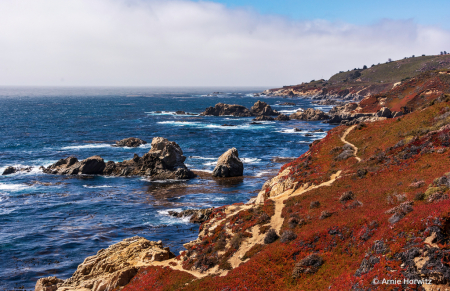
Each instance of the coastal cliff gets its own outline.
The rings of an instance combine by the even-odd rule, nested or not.
[[[362,113],[377,113],[383,108],[404,113],[393,118],[381,118],[349,126],[341,125],[329,131],[326,137],[311,144],[309,150],[297,159],[283,166],[277,176],[266,182],[255,199],[246,204],[240,203],[213,209],[208,219],[200,225],[198,238],[184,245],[186,250],[175,257],[167,256],[164,261],[150,261],[132,266],[135,273],[126,284],[96,290],[233,290],[390,290],[394,287],[403,290],[443,290],[450,287],[450,165],[450,71],[442,70],[423,73],[386,92],[365,98],[350,111]],[[73,278],[62,282],[55,280],[55,290],[61,291]],[[84,289],[72,290],[94,290],[92,285],[79,283]],[[115,255],[111,252],[104,260],[111,261]],[[84,271],[83,276],[89,276],[93,272]],[[382,282],[394,282],[394,286]]]
[[[425,72],[435,70],[450,69],[450,55],[439,55],[437,56],[423,56],[408,58],[376,65],[375,64],[370,67],[356,68],[346,72],[342,71],[334,75],[328,80],[312,80],[311,82],[294,85],[284,86],[281,88],[275,88],[266,90],[260,95],[273,96],[283,96],[291,98],[297,97],[318,100],[319,104],[325,104],[335,105],[330,101],[335,99],[347,101],[359,101],[366,97],[375,95],[386,92],[399,85]]]

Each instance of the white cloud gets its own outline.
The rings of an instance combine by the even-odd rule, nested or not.
[[[345,23],[331,23],[323,20],[309,21],[295,21],[275,16],[263,16],[251,11],[231,9],[212,2],[121,0],[2,0],[0,4],[0,85],[74,85],[163,86],[256,85],[267,86],[293,84],[320,78],[328,78],[338,71],[385,61],[389,58],[397,59],[412,55],[435,54],[442,50],[450,51],[450,32],[436,27],[423,27],[410,20],[382,20],[370,26],[357,26]]]

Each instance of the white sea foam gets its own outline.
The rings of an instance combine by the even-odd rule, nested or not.
[[[296,109],[277,110],[281,113],[285,114],[289,114],[296,113],[298,111],[303,111],[303,109],[301,108],[294,108]]]
[[[214,171],[202,169],[192,169],[192,171],[204,172],[211,173]]]
[[[215,166],[217,163],[217,161],[215,161],[211,162],[203,163],[203,165],[210,166]]]
[[[262,177],[263,175],[273,173],[270,171],[262,171],[258,172],[255,176],[256,177]]]
[[[10,184],[0,183],[0,191],[5,191],[14,192],[24,190],[24,189],[33,188],[33,186],[29,186],[24,184]]]
[[[84,144],[86,145],[69,146],[63,147],[60,149],[65,150],[78,150],[87,149],[104,148],[109,148],[113,145],[109,144]]]
[[[243,163],[246,164],[255,164],[260,162],[261,160],[262,159],[254,158],[240,158]]]
[[[249,124],[238,125],[234,126],[225,126],[217,124],[207,124],[200,122],[194,122],[172,121],[160,121],[162,122],[158,122],[158,124],[166,124],[176,126],[186,127],[207,128],[213,129],[230,130],[240,130],[245,129],[243,130],[250,129],[252,130],[257,129],[264,129],[265,126],[253,126]]]
[[[188,216],[181,218],[174,217],[169,215],[169,211],[173,211],[180,212],[183,210],[180,208],[175,208],[173,209],[159,210],[157,211],[161,224],[167,225],[180,224],[189,224],[190,216]]]
[[[145,112],[146,114],[153,115],[168,115],[185,116],[197,116],[200,115],[195,113],[185,114],[176,114],[176,112],[174,111],[164,111],[158,112],[152,111],[150,112]],[[179,101],[188,101],[186,100],[176,100]]]
[[[210,160],[216,160],[217,158],[208,157],[196,156],[189,156],[189,158],[194,159]]]
[[[114,186],[104,185],[95,186],[83,185],[83,187],[88,188],[114,188]]]

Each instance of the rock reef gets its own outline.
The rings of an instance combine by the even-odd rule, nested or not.
[[[191,179],[196,175],[186,167],[184,163],[186,158],[183,154],[183,152],[178,144],[161,137],[153,138],[149,152],[140,157],[136,153],[132,159],[116,163],[112,161],[105,162],[100,156],[93,156],[81,161],[72,156],[65,159],[62,159],[47,168],[43,168],[43,173],[65,175],[79,175],[83,174],[100,175],[125,176],[146,176],[154,180],[177,179]]]
[[[126,138],[119,141],[117,141],[115,146],[120,147],[138,147],[141,145],[147,144],[147,142],[141,139],[133,137],[129,137],[131,138]]]

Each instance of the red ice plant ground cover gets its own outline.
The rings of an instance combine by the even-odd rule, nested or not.
[[[224,276],[208,276],[195,280],[186,273],[169,269],[149,268],[139,273],[127,287],[137,284],[159,288],[150,290],[351,290],[394,290],[392,285],[373,285],[374,280],[402,280],[406,278],[437,278],[431,274],[441,274],[444,279],[437,283],[447,284],[450,279],[450,193],[447,187],[438,187],[438,180],[450,171],[450,103],[446,92],[450,86],[450,76],[435,72],[422,75],[386,94],[391,97],[406,91],[406,102],[387,99],[394,106],[410,106],[414,111],[402,117],[361,125],[353,129],[345,139],[358,147],[359,163],[353,156],[342,160],[336,160],[344,145],[340,138],[348,127],[341,126],[329,131],[327,137],[311,146],[310,151],[282,168],[292,167],[288,176],[300,185],[306,183],[317,185],[330,179],[331,174],[341,171],[341,176],[329,187],[320,187],[285,200],[281,215],[284,219],[280,233],[291,231],[297,235],[295,239],[285,242],[279,240],[267,245],[254,245],[242,259],[250,259],[233,270],[227,260],[240,248],[240,241],[249,235],[248,229],[255,225],[267,223],[267,218],[275,214],[273,201],[267,200],[265,204],[244,210],[229,218],[220,208],[217,212],[223,219],[219,226],[203,237],[201,242],[186,251],[189,255],[183,257],[185,269],[207,270],[216,265],[223,269],[232,269]],[[317,254],[324,262],[313,272],[305,272],[293,277],[293,271],[299,262],[312,254]],[[422,270],[415,265],[414,259],[426,255],[431,258]],[[422,290],[420,285],[397,285],[398,290]],[[420,93],[432,89],[441,93],[431,93],[422,98]],[[433,235],[437,235],[432,245],[424,241]],[[432,199],[430,189],[437,191],[439,199]],[[319,207],[311,208],[311,202],[320,202]],[[290,223],[292,219],[303,223]],[[409,98],[414,90],[415,98]]]

